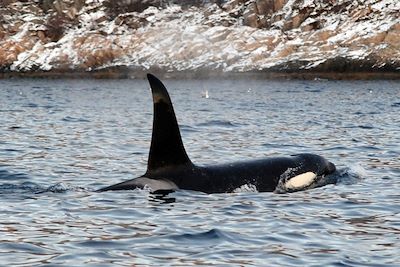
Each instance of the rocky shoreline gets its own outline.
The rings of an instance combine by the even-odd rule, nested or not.
[[[140,1],[75,0],[21,1],[7,0],[0,5],[0,77],[45,77],[142,78],[146,72],[154,72],[167,77],[205,78],[210,77],[245,77],[279,79],[400,79],[400,2],[388,0],[366,0],[361,2],[345,0],[274,0],[184,1],[154,1],[150,0]]]

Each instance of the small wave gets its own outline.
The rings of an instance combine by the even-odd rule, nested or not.
[[[357,128],[364,129],[374,129],[375,127],[371,125],[360,125],[356,127],[359,127]]]
[[[39,105],[35,103],[29,103],[25,105],[22,107],[35,108],[39,107]]]
[[[0,109],[0,113],[11,113],[24,112],[24,110],[14,109]]]
[[[50,252],[46,249],[42,247],[38,244],[34,244],[26,242],[22,242],[21,240],[16,240],[13,242],[2,242],[2,249],[4,249],[8,251],[13,251],[11,252],[17,251],[20,253],[30,253],[38,255],[45,255]]]
[[[239,125],[226,120],[213,120],[203,123],[201,123],[197,124],[197,126],[202,127],[225,127],[229,128],[238,127]]]
[[[292,144],[288,143],[290,144],[274,143],[263,143],[262,145],[263,147],[272,148],[292,148],[292,147],[297,149],[302,148],[307,148],[307,146],[295,144]]]
[[[397,103],[394,103],[390,106],[395,107],[400,107],[400,102],[395,102]]]
[[[334,145],[336,146],[332,146],[325,149],[327,151],[342,151],[348,148],[342,145]]]
[[[5,148],[7,149],[1,149],[1,151],[8,152],[23,152],[23,150],[19,149]]]
[[[2,181],[7,180],[23,180],[28,179],[28,176],[26,174],[20,173],[14,173],[7,170],[0,169],[0,178]]]
[[[61,182],[47,187],[42,186],[32,182],[23,182],[25,183],[16,184],[8,183],[0,184],[0,194],[7,194],[24,193],[28,193],[39,194],[48,192],[55,193],[64,193],[68,191],[87,191],[87,190],[81,187],[75,187]]]
[[[187,125],[180,125],[180,130],[183,132],[197,132],[199,131],[195,128],[191,126]]]
[[[354,125],[350,126],[346,126],[342,128],[354,129],[356,128],[369,130],[371,129],[375,129],[375,127],[371,125]]]
[[[80,118],[78,118],[67,116],[63,118],[62,121],[67,122],[89,122],[91,121],[86,119]]]
[[[44,105],[40,107],[47,109],[52,109],[56,107],[57,106],[51,105]]]
[[[228,234],[218,229],[212,229],[210,230],[205,232],[193,233],[186,233],[178,235],[172,235],[168,238],[170,238],[175,241],[182,242],[202,242],[202,241],[206,242],[215,241],[219,241],[230,240],[231,238]]]
[[[319,93],[323,91],[319,89],[318,89],[307,89],[304,91],[314,93]]]
[[[358,111],[353,113],[356,115],[376,115],[381,113],[373,111],[365,112]]]
[[[15,130],[23,128],[22,126],[10,126],[9,125],[8,130]]]
[[[24,193],[26,192],[31,193],[35,193],[40,191],[44,188],[41,187],[37,184],[30,182],[23,182],[25,183],[17,184],[6,183],[4,184],[0,184],[0,194],[13,193]]]

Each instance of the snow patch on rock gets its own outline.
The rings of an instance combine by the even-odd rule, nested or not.
[[[282,8],[271,14],[252,14],[265,22],[259,28],[243,25],[244,19],[240,12],[256,1],[252,0],[229,8],[215,5],[184,8],[178,5],[169,5],[164,8],[150,7],[140,13],[131,11],[112,18],[107,14],[103,1],[89,0],[76,15],[76,23],[67,26],[59,40],[50,40],[46,35],[49,26],[44,23],[49,17],[44,12],[18,14],[8,13],[4,15],[7,22],[0,34],[0,66],[11,71],[92,70],[122,66],[139,69],[161,68],[168,72],[177,71],[216,70],[224,72],[242,72],[260,70],[286,70],[317,69],[330,61],[339,64],[337,59],[355,60],[359,62],[370,60],[377,69],[388,66],[399,69],[400,65],[400,2],[389,0],[367,0],[362,3],[340,0],[331,2],[312,0],[286,0]]]

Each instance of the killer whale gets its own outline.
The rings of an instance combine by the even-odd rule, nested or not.
[[[171,100],[166,88],[160,80],[151,74],[147,74],[152,93],[154,114],[153,115],[153,126],[151,142],[148,160],[147,171],[142,176],[97,190],[98,192],[113,190],[132,190],[138,188],[148,188],[153,192],[167,192],[179,189],[199,191],[206,193],[227,193],[232,192],[236,189],[246,185],[253,185],[258,192],[284,191],[289,192],[320,186],[320,180],[336,171],[335,165],[321,156],[313,154],[299,154],[286,157],[278,157],[236,162],[209,166],[197,166],[190,159],[185,150]]]

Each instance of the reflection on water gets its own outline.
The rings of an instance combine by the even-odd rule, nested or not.
[[[95,189],[144,174],[151,135],[152,105],[147,83],[143,80],[13,80],[0,81],[0,179],[1,217],[0,260],[3,265],[24,266],[149,266],[231,265],[246,266],[398,266],[400,230],[400,204],[399,183],[400,163],[399,110],[400,83],[395,81],[370,81],[366,82],[210,80],[185,81],[167,80],[188,153],[195,163],[203,164],[307,152],[321,154],[338,165],[339,184],[291,194],[257,193],[244,189],[232,194],[208,195],[196,192],[181,191],[166,195],[154,195],[145,190],[93,193]],[[209,97],[202,97],[206,89]]]

